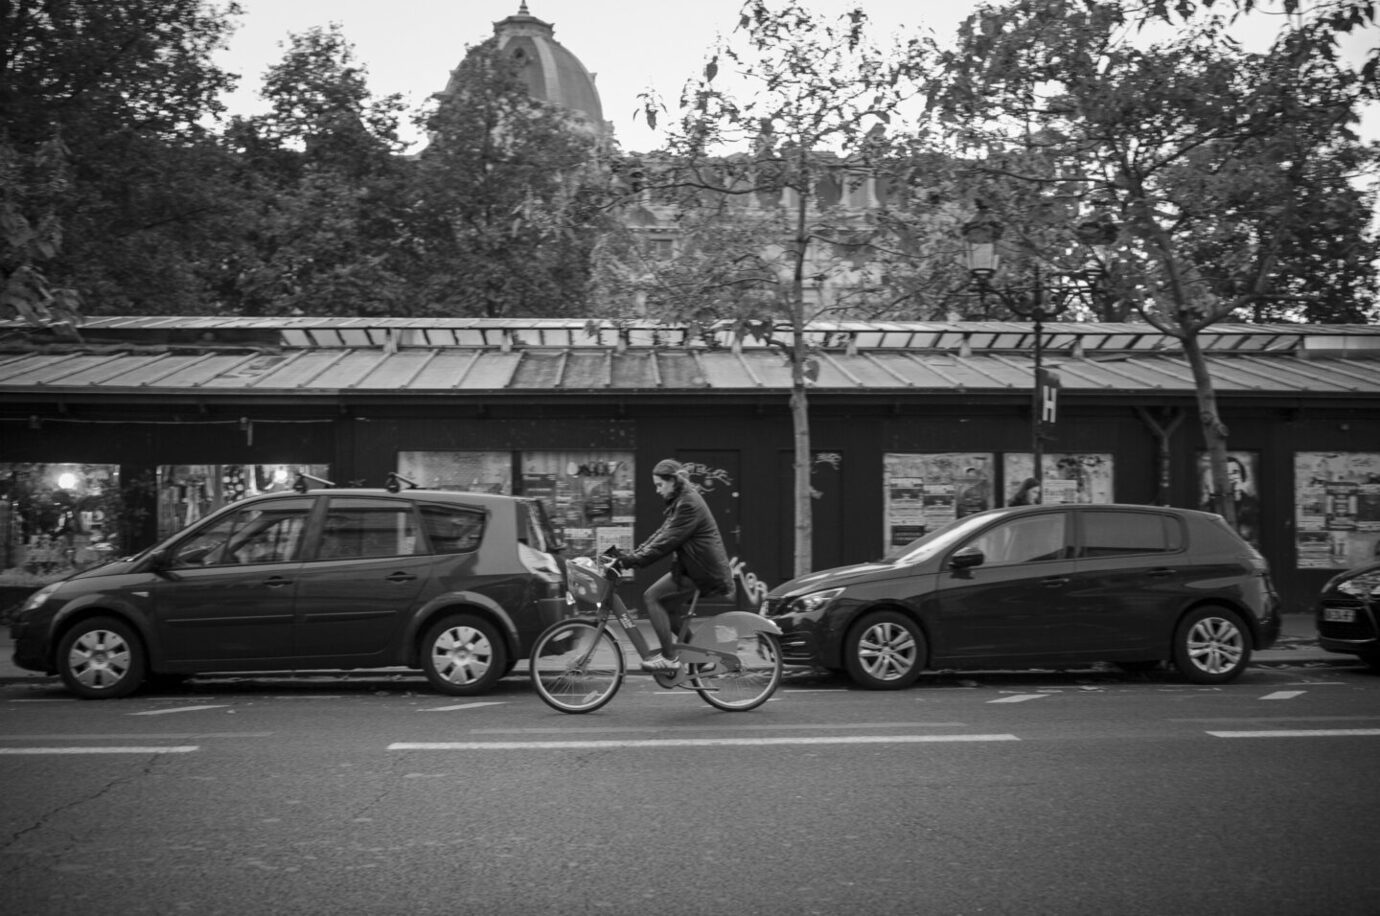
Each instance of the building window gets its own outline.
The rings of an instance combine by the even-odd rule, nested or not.
[[[131,547],[121,543],[121,513],[123,505],[118,466],[69,463],[0,463],[0,570],[26,585],[37,581],[30,577],[58,577],[103,563]]]
[[[627,551],[633,547],[635,469],[633,452],[571,450],[522,452],[521,494],[541,499],[560,540],[566,544],[567,556],[594,555],[614,546]]]
[[[160,540],[228,504],[253,495],[291,490],[299,473],[322,479],[329,479],[330,465],[237,465],[167,465],[158,467],[157,530]],[[309,481],[309,487],[315,488],[321,485]]]
[[[426,489],[453,490],[511,495],[513,491],[512,453],[508,451],[472,451],[448,450],[444,451],[401,451],[398,456],[398,473]]]

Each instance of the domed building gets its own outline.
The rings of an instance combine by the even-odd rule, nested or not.
[[[595,75],[588,71],[578,57],[554,38],[554,25],[530,14],[527,3],[523,0],[517,13],[494,23],[494,37],[501,52],[521,65],[523,78],[532,97],[568,110],[577,122],[585,125],[603,140],[612,139],[612,125],[604,120],[600,96],[595,83]],[[453,76],[446,89],[447,94],[453,89]]]

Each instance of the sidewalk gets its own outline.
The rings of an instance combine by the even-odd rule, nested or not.
[[[1303,665],[1319,666],[1338,665],[1348,666],[1359,664],[1355,656],[1326,652],[1318,647],[1313,616],[1309,614],[1286,614],[1283,618],[1282,633],[1273,648],[1253,653],[1252,666]],[[13,644],[6,626],[0,633],[0,683],[34,683],[57,682],[57,678],[17,668],[12,662]],[[398,673],[404,669],[360,669],[342,674],[355,677],[377,677],[389,673]]]

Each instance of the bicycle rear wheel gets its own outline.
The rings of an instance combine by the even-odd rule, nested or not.
[[[599,709],[611,700],[621,685],[625,672],[623,653],[617,641],[608,630],[585,621],[572,620],[552,624],[536,641],[530,659],[530,674],[535,691],[549,706],[562,712],[574,714],[590,712]]]
[[[704,701],[719,709],[727,711],[744,711],[754,709],[767,701],[774,693],[781,681],[783,665],[776,637],[768,633],[750,633],[740,637],[734,650],[738,664],[738,671],[721,662],[699,664],[691,675],[691,683]]]

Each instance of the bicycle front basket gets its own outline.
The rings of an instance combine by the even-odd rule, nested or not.
[[[606,599],[612,584],[604,575],[600,568],[597,560],[587,557],[576,557],[567,562],[567,573],[570,592],[579,603],[600,604]]]

